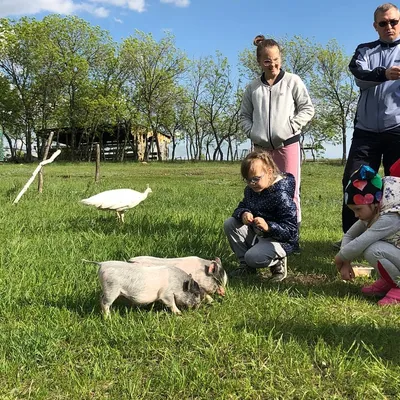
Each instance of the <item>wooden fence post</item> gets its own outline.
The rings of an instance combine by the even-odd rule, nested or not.
[[[100,178],[100,145],[98,142],[96,145],[96,164],[95,179],[95,183],[98,183]]]
[[[47,142],[46,145],[42,161],[45,161],[47,158],[52,141],[54,133],[55,132],[51,131]],[[41,168],[39,172],[38,181],[38,192],[41,193],[43,192],[43,168]]]

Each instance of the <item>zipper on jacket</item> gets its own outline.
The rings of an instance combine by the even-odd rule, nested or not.
[[[272,93],[272,86],[268,86],[269,94],[269,103],[268,122],[268,133],[269,141],[273,150],[275,149],[274,145],[273,144],[271,132],[271,111],[272,105],[271,107]]]

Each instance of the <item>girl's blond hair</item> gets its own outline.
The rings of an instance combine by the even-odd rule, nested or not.
[[[267,151],[257,150],[252,152],[251,152],[242,160],[241,167],[241,174],[244,179],[248,178],[249,171],[255,160],[261,160],[266,168],[271,168],[274,179],[280,174],[280,172],[277,166],[271,156]]]

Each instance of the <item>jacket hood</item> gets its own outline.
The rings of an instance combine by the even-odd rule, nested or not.
[[[400,213],[400,177],[386,176],[383,179],[384,184],[383,193],[382,199],[380,205],[380,210],[381,214],[384,214],[390,212]]]

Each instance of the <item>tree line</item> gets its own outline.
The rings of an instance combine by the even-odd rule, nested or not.
[[[184,142],[188,159],[223,160],[225,151],[227,160],[238,159],[238,146],[247,139],[240,128],[239,111],[243,91],[249,80],[261,74],[255,58],[255,47],[245,49],[238,55],[240,62],[239,76],[235,77],[227,58],[221,52],[198,59],[189,59],[183,51],[176,47],[174,36],[168,32],[157,42],[151,34],[139,31],[117,43],[113,41],[109,33],[75,16],[50,15],[39,21],[26,17],[16,20],[0,18],[0,126],[12,153],[12,159],[17,159],[16,143],[22,143],[26,150],[25,161],[31,161],[33,147],[40,156],[47,138],[37,133],[68,128],[71,133],[71,148],[79,148],[84,143],[76,143],[77,131],[84,132],[85,146],[101,139],[101,135],[107,127],[123,127],[124,131],[138,135],[142,132],[153,132],[159,160],[163,159],[157,133],[167,134],[172,140],[172,160],[178,143]],[[346,131],[353,121],[358,92],[348,68],[349,57],[334,39],[323,46],[300,36],[289,37],[275,38],[282,44],[285,70],[298,74],[306,83],[316,109],[315,117],[303,131],[301,143],[303,150],[311,148],[314,158],[326,143],[343,144],[342,161],[346,159]],[[123,161],[123,151],[116,157]],[[71,161],[77,156],[71,151]]]

